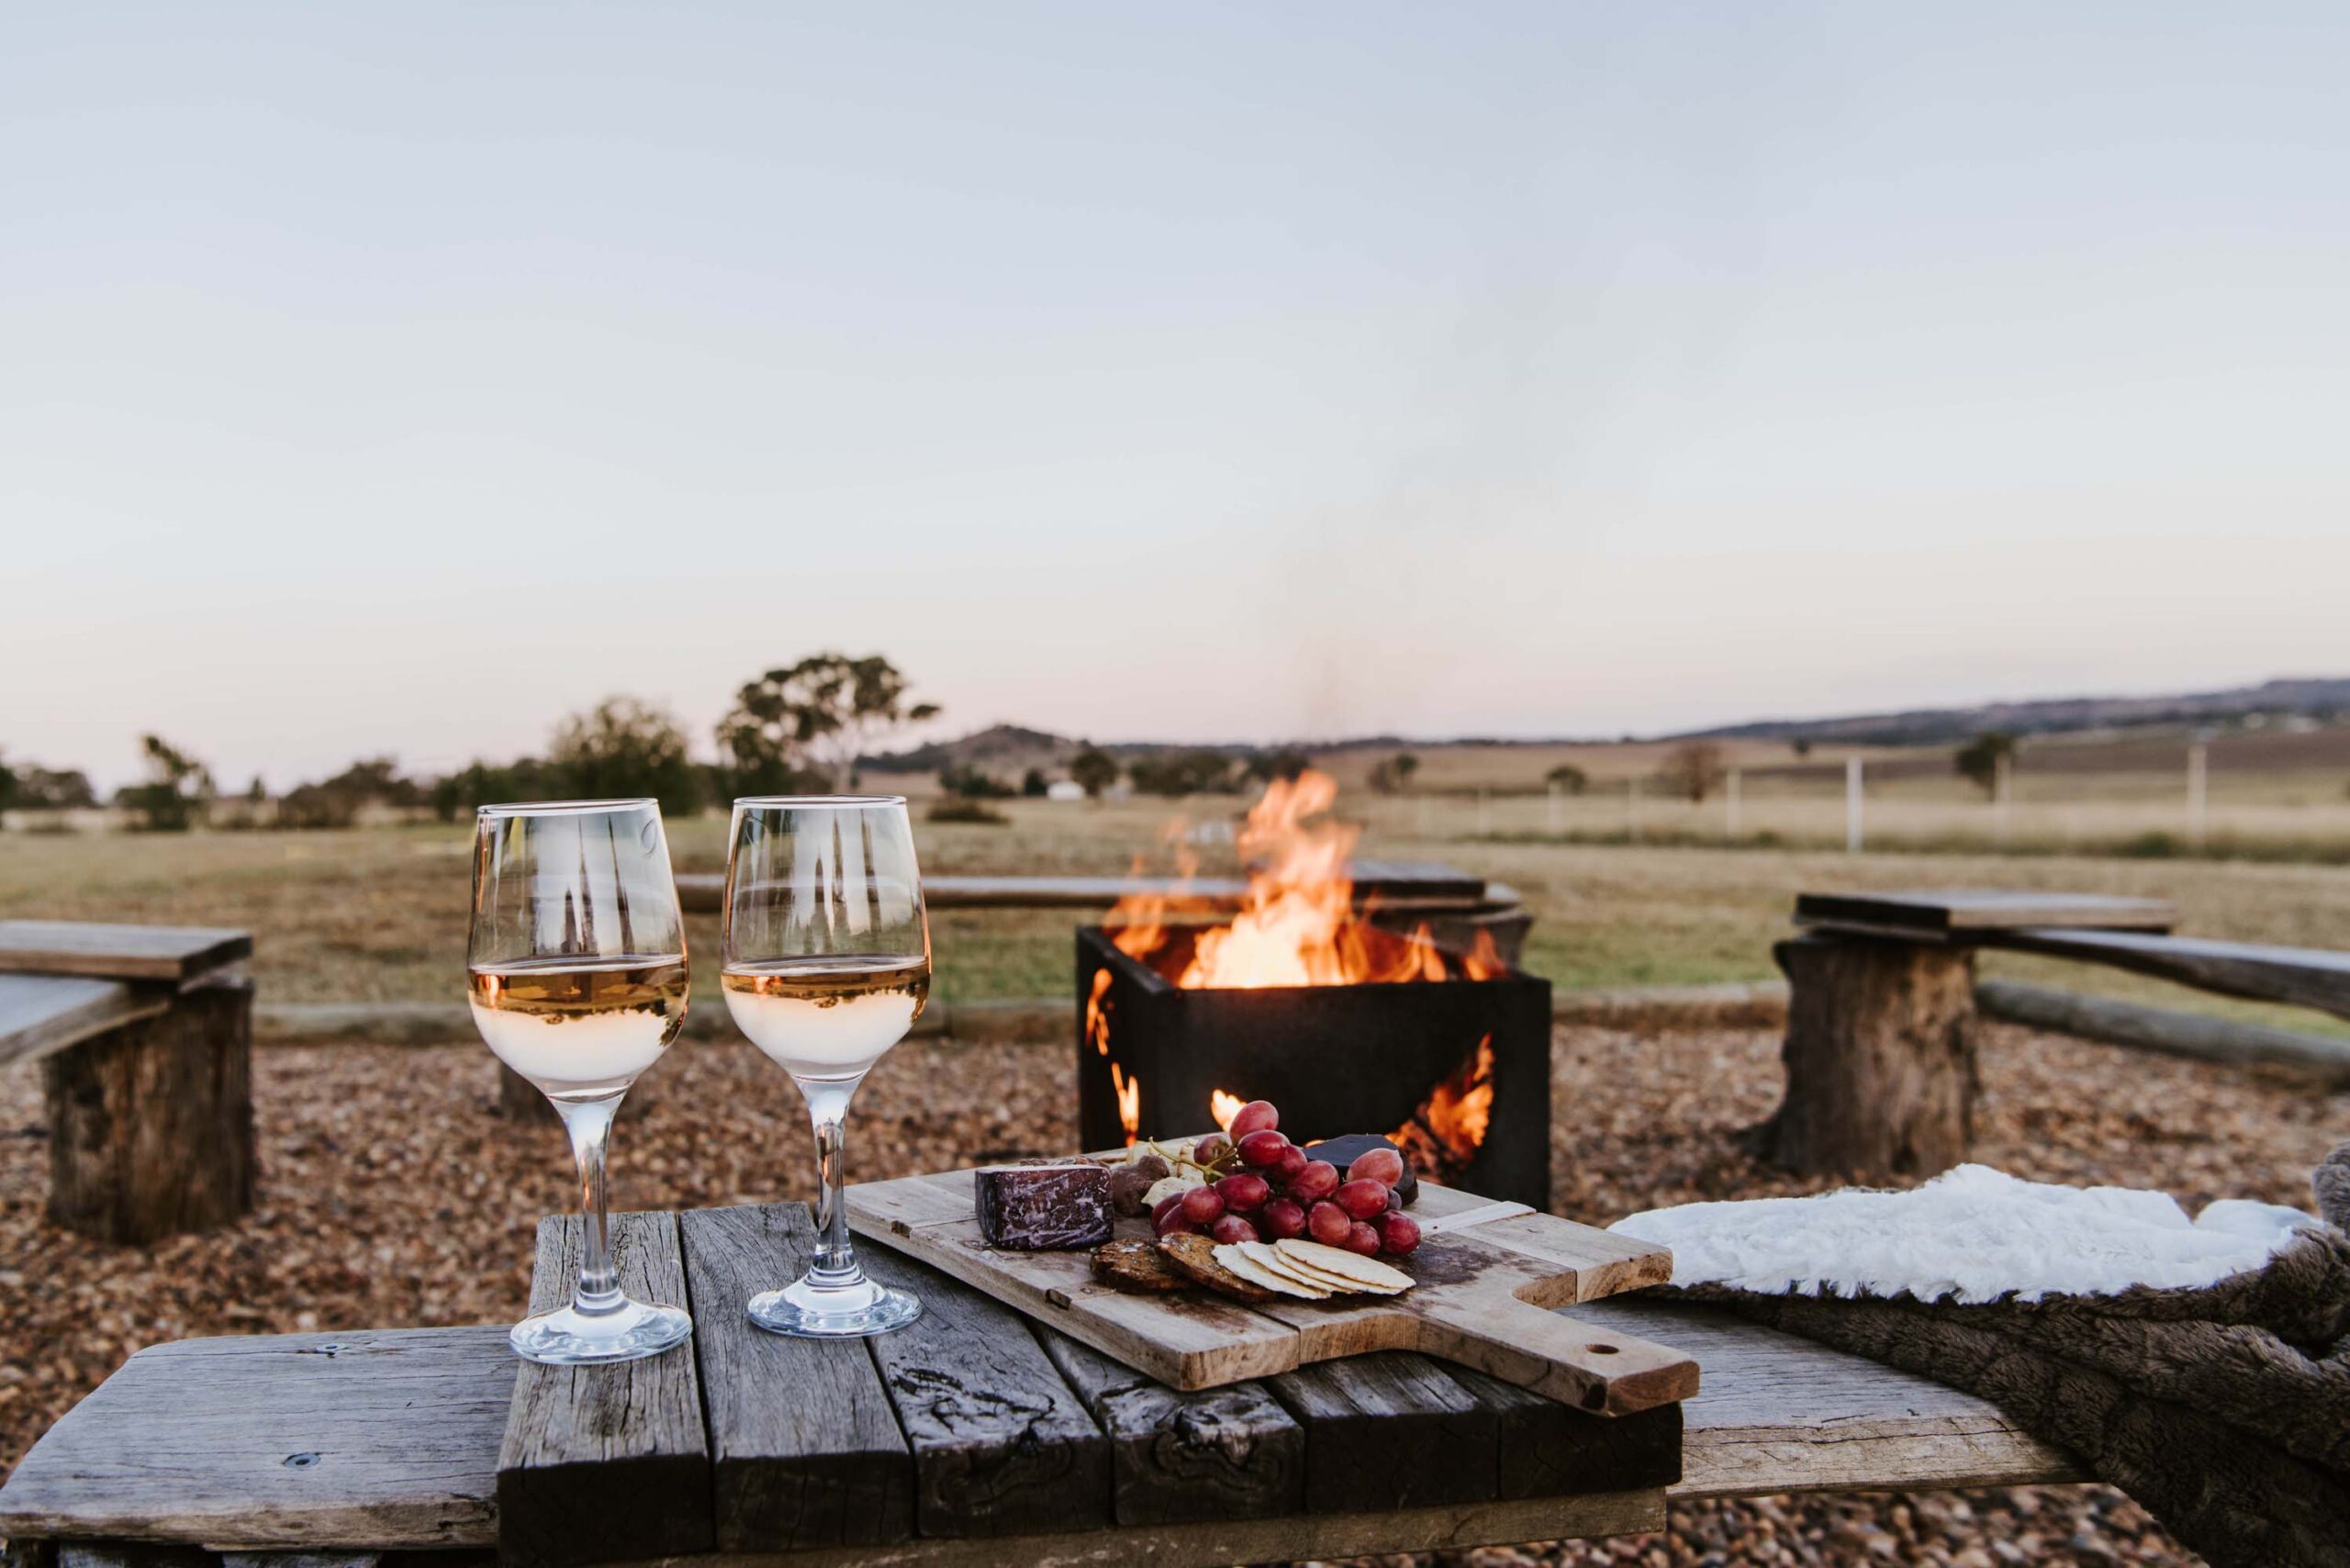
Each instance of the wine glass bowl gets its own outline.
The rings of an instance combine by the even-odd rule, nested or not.
[[[608,1246],[605,1153],[611,1122],[628,1088],[667,1050],[686,1014],[688,969],[681,920],[657,803],[642,800],[489,805],[477,813],[468,970],[469,1002],[476,1026],[493,1054],[546,1094],[565,1126],[580,1177],[585,1226],[579,1271],[569,1305],[524,1319],[509,1336],[515,1351],[532,1361],[566,1364],[627,1361],[658,1353],[687,1338],[691,1320],[678,1306],[632,1301],[621,1291]]]
[[[755,1296],[746,1308],[753,1323],[778,1333],[817,1338],[863,1336],[902,1327],[921,1312],[915,1297],[867,1280],[856,1261],[845,1209],[845,1118],[854,1092],[876,1061],[906,1034],[927,1002],[931,972],[929,940],[911,829],[901,796],[781,796],[739,799],[732,817],[723,920],[722,994],[739,1028],[799,1085],[814,1126],[819,1159],[818,1238],[814,1263],[800,1282]]]

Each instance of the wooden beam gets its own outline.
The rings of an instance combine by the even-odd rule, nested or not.
[[[2350,1085],[2350,1041],[2010,981],[1979,980],[1975,988],[1978,1011],[1986,1016],[2101,1042],[2229,1065],[2265,1065],[2289,1068],[2337,1088]]]
[[[1944,940],[1966,935],[2023,927],[2076,927],[2165,932],[2177,921],[2175,908],[2167,900],[2000,889],[1953,889],[1887,893],[1805,892],[1797,896],[1794,920],[1798,926],[1829,928],[1863,934],[1901,935],[1916,940]]]
[[[2065,930],[2043,927],[1989,933],[1972,938],[1981,945],[2098,963],[2226,995],[2303,1006],[2350,1019],[2350,954],[2248,944],[2115,932]]]
[[[1267,1386],[1307,1429],[1305,1508],[1311,1515],[1486,1501],[1497,1495],[1499,1413],[1470,1394],[1431,1359],[1392,1350],[1313,1363],[1266,1380]]]
[[[159,988],[88,978],[0,973],[0,1067],[39,1059],[129,1024],[161,1015],[171,1006],[171,993]]]
[[[706,1551],[712,1545],[711,1472],[694,1354],[681,1347],[648,1359],[601,1366],[554,1366],[520,1361],[498,1463],[498,1538],[501,1562],[525,1568],[561,1568],[620,1557]],[[634,1299],[680,1304],[688,1292],[676,1215],[657,1213],[610,1215],[611,1249],[622,1290]],[[558,1307],[571,1296],[585,1229],[579,1215],[550,1216],[540,1224],[531,1300],[533,1313]]]
[[[872,1357],[862,1340],[819,1340],[775,1335],[754,1327],[744,1312],[749,1296],[798,1278],[812,1260],[816,1230],[805,1204],[791,1204],[685,1212],[679,1218],[713,1466],[716,1546],[722,1551],[791,1551],[834,1545],[877,1545],[905,1540],[913,1534],[914,1462]]]
[[[1163,878],[972,876],[943,875],[923,879],[924,902],[931,911],[959,909],[1041,909],[1106,910],[1126,896],[1139,895],[1168,899],[1178,913],[1228,913],[1241,906],[1247,887],[1242,879],[1215,877],[1183,879]],[[1407,863],[1367,863],[1356,884],[1356,897],[1389,911],[1461,912],[1496,904],[1495,890],[1481,879],[1444,868]],[[717,873],[680,873],[675,879],[681,907],[688,913],[715,913],[722,910],[724,878]],[[1515,894],[1498,902],[1516,902]]]
[[[0,1489],[0,1533],[13,1540],[46,1537],[117,1538],[242,1548],[299,1550],[484,1547],[493,1541],[498,1438],[506,1424],[516,1364],[500,1327],[213,1338],[176,1341],[140,1350],[42,1435]]]
[[[249,957],[253,947],[250,932],[225,928],[179,927],[53,921],[0,920],[0,971],[182,983]]]

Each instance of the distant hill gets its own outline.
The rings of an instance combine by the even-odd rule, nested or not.
[[[1852,716],[1796,720],[1774,719],[1693,732],[1686,738],[1781,740],[1887,745],[1930,745],[1959,741],[1991,729],[2023,734],[2237,722],[2255,716],[2296,716],[2323,722],[2350,715],[2350,678],[2277,678],[2256,685],[2200,693],[2137,697],[2083,697],[1990,703],[1969,708],[1923,709]]]
[[[898,774],[931,773],[949,765],[999,768],[1009,762],[1025,766],[1046,765],[1077,750],[1082,743],[1052,734],[1011,723],[999,723],[957,739],[931,743],[900,752],[859,756],[858,767],[871,771]]]

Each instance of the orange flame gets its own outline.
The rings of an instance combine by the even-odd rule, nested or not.
[[[1240,910],[1228,924],[1202,930],[1179,973],[1170,954],[1161,970],[1182,989],[1232,989],[1444,980],[1455,976],[1424,924],[1407,939],[1382,930],[1357,916],[1348,861],[1360,830],[1329,817],[1337,789],[1329,775],[1309,768],[1293,780],[1274,780],[1250,811],[1236,842],[1242,860],[1250,867]],[[1169,946],[1168,915],[1180,893],[1129,894],[1112,913],[1109,923],[1114,945],[1130,957],[1144,961]],[[1461,978],[1483,979],[1505,972],[1489,935],[1481,933],[1477,949],[1458,964]],[[1196,868],[1186,853],[1181,874],[1187,881]],[[1180,846],[1183,831],[1179,821],[1167,835]]]
[[[1106,996],[1113,979],[1109,968],[1095,970],[1086,1004],[1085,1024],[1085,1037],[1103,1057],[1109,1054],[1109,1021],[1110,1006]]]
[[[1442,1182],[1457,1182],[1474,1159],[1487,1136],[1494,1093],[1492,1036],[1488,1033],[1444,1081],[1437,1085],[1410,1119],[1390,1136],[1421,1176]]]
[[[1113,1062],[1110,1068],[1112,1081],[1126,1146],[1131,1147],[1137,1141],[1140,1115],[1139,1099],[1140,1088],[1138,1076],[1130,1079],[1125,1075],[1117,1063]]]
[[[1235,1118],[1247,1103],[1243,1099],[1218,1087],[1210,1092],[1210,1108],[1214,1124],[1219,1129],[1228,1133]]]

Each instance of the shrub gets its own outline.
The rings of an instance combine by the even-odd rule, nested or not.
[[[949,795],[934,802],[926,812],[926,819],[933,823],[994,825],[1009,825],[1011,819],[980,799]]]

